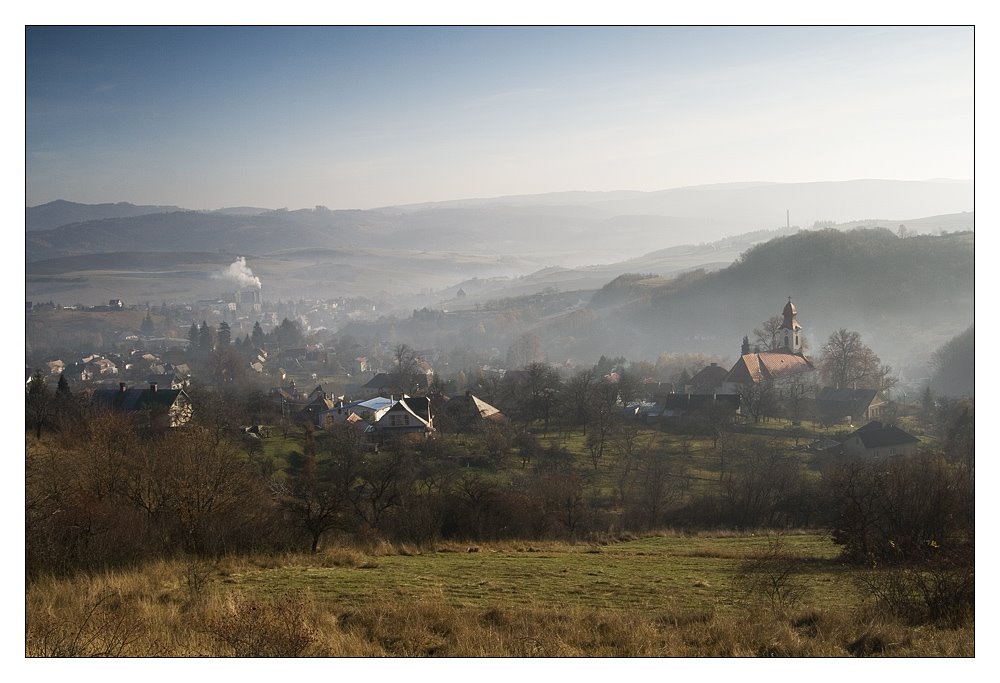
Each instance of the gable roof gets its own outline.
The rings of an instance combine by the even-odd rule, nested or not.
[[[396,403],[403,403],[409,411],[416,415],[426,422],[431,421],[430,408],[430,399],[427,397],[417,397],[405,396]]]
[[[456,396],[450,399],[442,410],[452,414],[462,414],[474,416],[487,420],[498,422],[506,422],[507,418],[500,410],[475,396],[469,392],[462,395]]]
[[[840,402],[847,403],[863,402],[869,406],[875,399],[879,392],[875,389],[855,389],[845,388],[823,387],[817,397],[818,401]]]
[[[816,407],[820,417],[828,420],[841,418],[847,416],[865,416],[872,404],[880,404],[880,392],[875,389],[842,389],[831,387],[822,387],[816,399]]]
[[[696,387],[714,388],[720,385],[725,379],[728,373],[725,369],[713,362],[698,372],[690,379],[689,384]]]
[[[368,382],[360,388],[379,390],[386,388],[398,388],[400,385],[400,373],[378,373]]]
[[[381,429],[388,428],[391,423],[391,414],[405,413],[413,417],[417,422],[416,424],[407,426],[410,428],[421,425],[431,432],[433,429],[426,418],[419,414],[406,403],[413,399],[402,399],[398,401],[376,421],[376,425]]]
[[[179,397],[183,395],[184,399],[189,400],[183,389],[159,389],[155,391],[148,389],[133,389],[123,391],[119,389],[99,389],[94,391],[91,402],[97,407],[134,412],[157,406],[169,409],[176,403]]]
[[[757,383],[767,380],[779,379],[797,374],[813,371],[814,367],[810,360],[803,355],[784,351],[764,352],[745,354],[736,362],[725,378],[726,382],[741,384]]]
[[[876,448],[902,445],[912,443],[919,443],[919,439],[911,435],[894,425],[885,425],[879,421],[872,421],[852,433],[848,438],[858,437],[865,448]]]

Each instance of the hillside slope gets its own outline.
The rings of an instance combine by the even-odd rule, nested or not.
[[[780,312],[789,296],[795,303],[813,352],[817,352],[831,332],[842,327],[857,329],[884,360],[900,365],[925,362],[934,348],[974,321],[973,295],[974,235],[969,233],[901,238],[884,229],[846,231],[820,230],[779,238],[750,248],[733,266],[689,280],[683,286],[635,287],[605,316],[607,332],[622,344],[641,345],[631,352],[652,351],[647,341],[655,338],[657,346],[700,346],[707,351],[736,354],[743,336],[767,318]]]

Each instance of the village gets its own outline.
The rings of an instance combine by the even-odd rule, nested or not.
[[[527,431],[544,413],[546,422],[555,404],[567,402],[568,388],[584,374],[593,387],[606,386],[614,419],[669,431],[714,434],[731,427],[785,429],[805,437],[814,426],[813,450],[889,456],[914,453],[921,440],[892,423],[929,407],[905,402],[905,392],[891,392],[897,381],[875,370],[842,379],[844,384],[826,385],[817,362],[804,352],[807,339],[790,296],[779,316],[772,316],[758,332],[755,345],[744,335],[737,361],[728,368],[716,362],[677,372],[673,382],[636,373],[657,368],[604,357],[592,369],[536,363],[507,369],[485,363],[443,376],[431,363],[450,360],[434,350],[422,351],[386,341],[366,348],[348,338],[337,343],[318,341],[327,326],[369,314],[369,301],[280,304],[266,311],[257,288],[189,306],[146,310],[139,328],[119,331],[118,351],[49,359],[37,368],[25,367],[26,391],[39,380],[87,398],[93,407],[137,414],[156,406],[162,426],[180,427],[189,423],[198,409],[191,398],[191,383],[203,390],[242,390],[264,396],[270,410],[256,414],[257,422],[268,416],[272,424],[238,425],[247,438],[258,438],[276,425],[308,425],[319,430],[342,424],[361,431],[373,445],[404,435],[432,438],[440,431],[476,431],[480,423],[509,424],[511,413]],[[184,312],[218,320],[217,325],[191,323],[187,338],[162,336],[171,329],[183,329]],[[122,300],[112,300],[90,312],[126,311]],[[577,420],[585,423],[593,407],[576,407]],[[297,322],[277,321],[280,314],[291,314]],[[551,405],[537,409],[539,394]],[[301,329],[302,323],[309,325],[311,343]],[[162,322],[159,330],[153,320],[153,311]],[[862,357],[844,362],[866,363]]]

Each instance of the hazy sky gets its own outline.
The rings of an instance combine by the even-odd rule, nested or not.
[[[201,208],[229,206],[363,208],[413,202],[569,190],[650,190],[717,182],[959,178],[973,177],[973,33],[971,28],[497,28],[221,28],[59,27],[26,29],[27,203],[32,206],[59,198],[88,203],[119,201]]]

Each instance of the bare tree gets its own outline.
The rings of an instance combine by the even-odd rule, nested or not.
[[[784,322],[784,318],[780,315],[774,315],[761,323],[761,326],[753,330],[754,341],[761,351],[772,351],[778,349],[781,345],[781,332]]]
[[[822,348],[821,370],[825,380],[834,386],[842,388],[878,388],[883,378],[880,360],[873,350],[863,343],[860,333],[842,328],[832,334]]]
[[[772,381],[762,381],[739,385],[737,391],[740,397],[740,410],[744,417],[749,417],[756,423],[766,419],[773,414],[775,405],[775,392]]]
[[[398,344],[394,349],[393,354],[393,358],[398,376],[398,384],[397,388],[400,393],[412,393],[419,382],[420,375],[417,358],[414,350],[409,346],[405,344]]]

